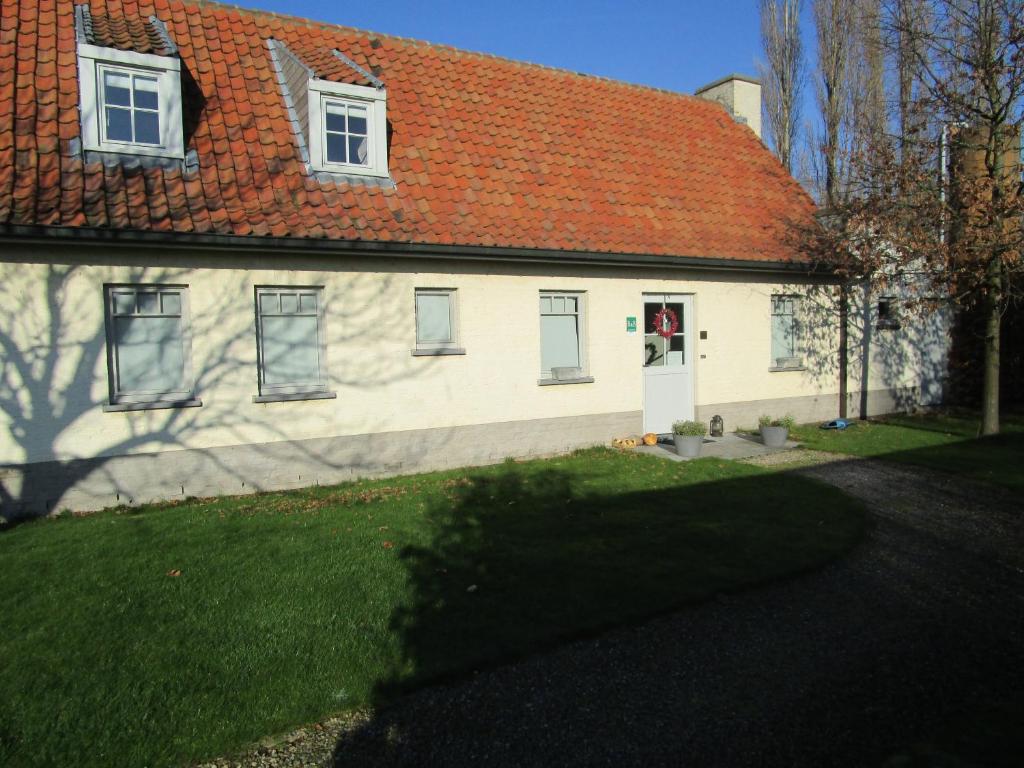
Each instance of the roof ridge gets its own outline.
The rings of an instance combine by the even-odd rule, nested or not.
[[[193,4],[201,8],[217,8],[239,12],[257,17],[267,17],[289,22],[298,23],[313,28],[325,30],[342,30],[364,34],[368,36],[384,38],[451,51],[462,54],[501,61],[524,67],[540,69],[581,78],[591,79],[631,88],[654,92],[710,104],[714,103],[697,95],[641,83],[637,83],[601,75],[593,74],[556,66],[521,60],[488,52],[471,50],[444,43],[433,42],[419,38],[414,38],[331,22],[327,22],[263,9],[255,9],[219,0],[181,0],[183,5]]]

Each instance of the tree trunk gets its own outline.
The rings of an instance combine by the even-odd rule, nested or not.
[[[847,418],[848,398],[848,308],[849,304],[847,283],[845,277],[840,287],[839,325],[839,418]]]
[[[986,326],[984,344],[982,408],[981,436],[998,434],[1000,429],[999,409],[1001,309],[1001,303],[1003,283],[1002,266],[997,256],[990,261],[987,270],[987,289],[985,298]]]

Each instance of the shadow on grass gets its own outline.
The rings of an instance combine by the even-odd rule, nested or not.
[[[1005,417],[1003,433],[994,436],[976,437],[978,420],[968,415],[943,414],[932,416],[891,416],[864,424],[858,422],[842,431],[827,432],[808,426],[799,428],[797,438],[807,447],[867,458],[924,467],[979,482],[1014,489],[1024,488],[1024,474],[1019,470],[1024,462],[1024,429],[1020,418],[1015,416]]]
[[[981,482],[1013,489],[1024,489],[1024,432],[1012,432],[983,438],[959,440],[948,444],[903,451],[896,451],[878,456],[882,460],[918,465]]]
[[[411,600],[392,615],[391,626],[402,646],[402,662],[377,684],[372,705],[379,712],[416,687],[472,673],[566,641],[661,614],[685,605],[816,568],[842,554],[861,539],[865,522],[859,506],[833,489],[799,476],[771,474],[705,460],[688,464],[688,474],[709,479],[661,489],[609,493],[600,482],[554,470],[526,473],[510,462],[493,474],[476,474],[448,486],[445,500],[425,512],[437,530],[428,546],[408,546],[399,554],[406,567]],[[398,758],[389,750],[404,737],[390,724],[383,734],[373,720],[340,741],[335,752],[336,765],[379,765]],[[640,470],[650,470],[656,459],[634,457]],[[740,476],[716,481],[724,465]],[[677,469],[666,462],[665,472]]]

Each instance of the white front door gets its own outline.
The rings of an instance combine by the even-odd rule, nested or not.
[[[644,294],[643,352],[644,431],[660,434],[671,433],[673,421],[694,419],[693,390],[693,344],[694,336],[693,301],[691,295],[655,294]],[[669,337],[673,316],[678,325]]]

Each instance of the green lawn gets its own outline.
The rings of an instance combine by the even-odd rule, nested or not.
[[[977,439],[979,421],[976,416],[961,413],[914,416],[893,416],[865,422],[855,421],[847,430],[822,430],[816,425],[804,425],[793,431],[794,438],[808,448],[883,459],[928,467],[940,471],[962,475],[974,480],[1019,489],[1024,487],[1024,417],[1014,415],[1004,416],[1001,435]]]
[[[864,520],[856,504],[826,485],[737,463],[702,460],[685,464],[597,449],[558,459],[256,496],[201,500],[25,524],[0,534],[0,617],[0,766],[178,765],[234,750],[262,737],[335,712],[382,703],[409,687],[525,653],[573,636],[818,566],[850,548],[860,537]]]

